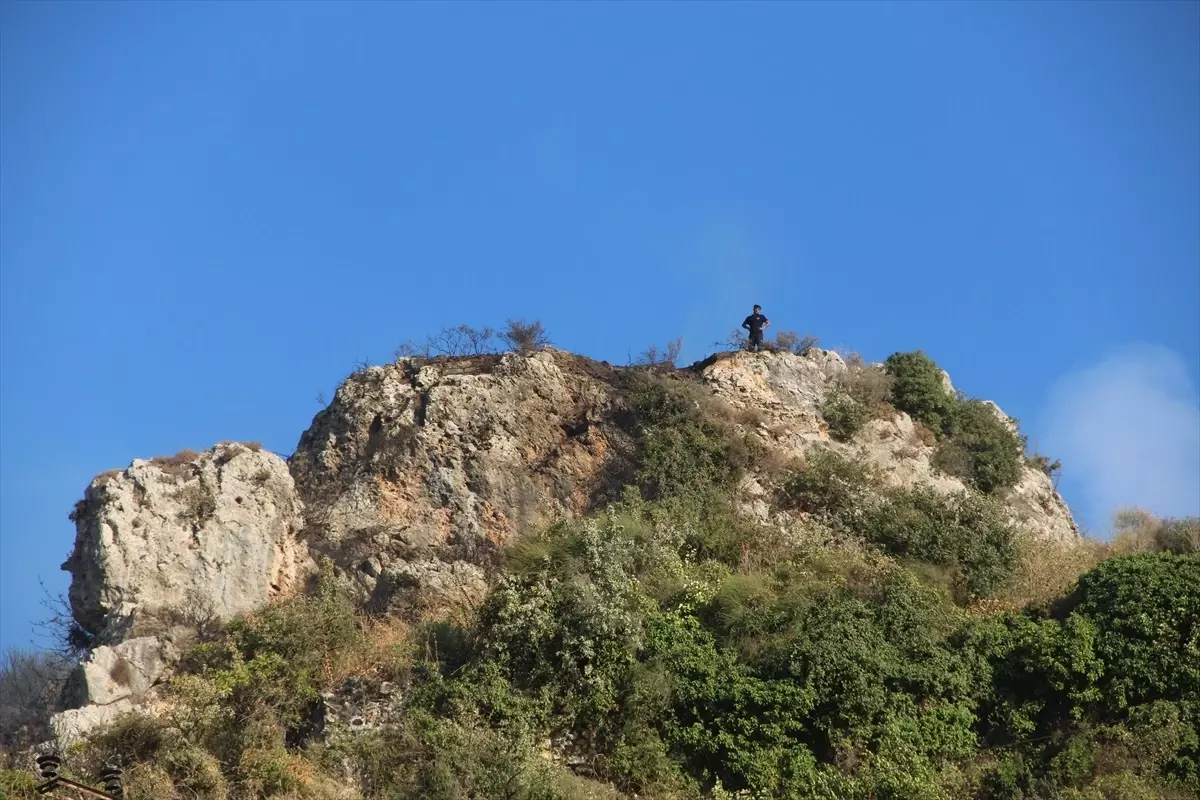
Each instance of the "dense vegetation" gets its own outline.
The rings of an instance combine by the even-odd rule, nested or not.
[[[695,798],[968,798],[1084,800],[1194,797],[1200,786],[1200,564],[1195,523],[1135,521],[1137,546],[1063,554],[1039,549],[1003,517],[991,492],[1010,481],[1008,431],[986,407],[948,394],[927,358],[908,356],[888,362],[889,381],[865,375],[846,396],[866,410],[885,400],[914,414],[962,454],[973,489],[949,498],[924,488],[886,489],[870,469],[820,447],[774,474],[779,504],[798,513],[789,531],[753,522],[735,509],[736,488],[759,446],[686,378],[650,370],[634,374],[628,394],[640,428],[640,469],[620,500],[593,517],[530,533],[509,547],[486,602],[467,616],[415,628],[357,612],[327,568],[314,594],[274,605],[198,640],[167,689],[171,711],[157,718],[131,716],[82,746],[73,759],[93,765],[118,752],[126,758],[130,800],[145,798]],[[353,731],[318,714],[323,694],[356,685],[380,692],[391,685],[385,725]],[[0,771],[0,788],[25,797],[15,774]]]

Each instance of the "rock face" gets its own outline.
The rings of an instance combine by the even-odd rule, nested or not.
[[[284,460],[257,447],[225,442],[202,454],[182,454],[171,459],[137,460],[126,470],[96,477],[72,515],[76,525],[75,548],[63,568],[73,573],[69,596],[75,620],[102,643],[115,643],[153,622],[169,624],[181,615],[225,618],[260,607],[277,594],[288,590],[303,572],[309,558],[295,538],[302,524],[302,509]]]
[[[75,671],[68,689],[74,697],[75,704],[80,706],[88,704],[108,705],[124,700],[139,701],[163,677],[174,654],[170,652],[168,644],[157,636],[132,638],[114,646],[101,646],[94,649]]]
[[[348,379],[301,439],[289,463],[305,507],[310,538],[320,552],[329,554],[383,607],[399,587],[419,587],[436,604],[439,598],[474,601],[484,592],[484,576],[478,565],[515,533],[543,520],[585,512],[603,499],[605,489],[631,464],[632,444],[617,369],[566,353],[550,350],[528,355],[510,354],[422,364],[412,359],[370,368]]]
[[[429,606],[476,602],[483,594],[489,553],[518,532],[550,519],[581,514],[614,495],[616,488],[633,476],[635,427],[624,397],[628,372],[552,349],[531,355],[512,354],[430,362],[408,358],[351,375],[302,438],[289,462],[306,509],[310,544],[336,562],[382,610],[400,597],[422,597]],[[875,464],[890,485],[926,483],[943,492],[965,491],[963,482],[934,468],[932,437],[903,412],[871,421],[850,443],[832,441],[820,410],[828,387],[848,373],[880,368],[848,364],[836,353],[813,349],[803,356],[787,353],[727,354],[689,368],[720,402],[738,427],[759,437],[776,464],[800,457],[817,442]],[[1003,497],[1013,519],[1041,536],[1068,541],[1079,535],[1069,512],[1044,473],[1025,467],[1020,482]],[[773,518],[763,473],[746,481],[747,507],[765,519]]]
[[[874,419],[848,443],[832,441],[820,410],[830,383],[851,369],[839,355],[828,351],[813,350],[803,357],[787,353],[734,354],[701,367],[701,377],[715,393],[742,415],[757,418],[749,425],[779,457],[799,458],[809,446],[819,443],[877,466],[889,485],[908,486],[923,482],[945,493],[965,491],[965,483],[936,469],[933,464],[934,447],[931,440],[907,414],[898,411],[890,419]],[[1000,496],[1013,520],[1040,537],[1066,542],[1077,540],[1079,532],[1067,506],[1045,472],[1024,465],[1018,483]],[[1017,425],[992,402],[986,402],[1003,422],[1015,431]],[[949,376],[943,373],[945,386],[952,392]],[[854,367],[859,370],[879,367]]]
[[[75,708],[57,715],[52,724],[62,744],[153,698],[155,684],[166,676],[177,653],[173,638],[181,623],[232,618],[299,588],[319,557],[329,555],[374,611],[400,611],[413,616],[481,600],[491,557],[510,538],[549,520],[583,514],[614,498],[636,469],[636,421],[626,402],[629,371],[548,348],[538,353],[451,359],[404,359],[358,372],[343,382],[331,404],[317,415],[288,462],[255,446],[224,442],[208,451],[146,461],[95,478],[72,515],[77,531],[74,551],[63,567],[72,573],[72,613],[96,644],[71,681]],[[741,505],[766,521],[786,516],[770,505],[769,467],[800,457],[816,443],[872,463],[891,486],[925,483],[942,492],[964,491],[963,482],[933,467],[933,436],[903,412],[871,420],[850,442],[833,441],[821,412],[827,390],[835,381],[870,379],[873,366],[849,365],[835,353],[813,349],[802,356],[789,353],[724,354],[688,368],[742,433],[755,435],[765,450],[761,471],[744,480]],[[1026,466],[1017,485],[1001,496],[1013,519],[1041,537],[1066,542],[1079,538],[1069,511],[1044,472]],[[385,700],[327,697],[328,711],[351,728],[367,724]],[[993,411],[1007,424],[1016,425],[992,403]]]

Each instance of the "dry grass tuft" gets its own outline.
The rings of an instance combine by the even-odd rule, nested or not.
[[[363,646],[349,649],[338,658],[326,664],[326,685],[335,686],[351,676],[370,676],[378,678],[389,678],[396,666],[407,662],[412,646],[410,625],[398,619],[390,617],[369,617],[364,615],[359,617]]]
[[[154,465],[164,472],[175,477],[188,477],[195,473],[195,462],[200,456],[199,452],[189,449],[184,449],[171,456],[159,456],[152,459],[148,462]]]
[[[1072,543],[1059,543],[1025,532],[1016,542],[1020,560],[1017,572],[1009,586],[990,601],[981,602],[975,610],[986,611],[1016,610],[1032,604],[1048,602],[1065,594],[1081,575],[1094,567],[1111,554],[1104,543],[1091,539],[1085,539]]]

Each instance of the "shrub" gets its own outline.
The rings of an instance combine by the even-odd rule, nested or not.
[[[910,489],[891,489],[884,493],[882,502],[873,505],[862,520],[859,532],[868,540],[893,555],[946,567],[951,571],[952,585],[961,600],[994,594],[1008,583],[1016,572],[1019,562],[1015,543],[1017,531],[1005,518],[1002,507],[986,497],[968,492],[947,496],[926,486]]]
[[[878,479],[867,466],[825,448],[815,447],[806,452],[804,465],[789,475],[780,490],[780,503],[786,507],[807,513],[820,515],[829,520],[852,526],[862,513],[873,488],[877,486]]]
[[[441,357],[457,358],[490,354],[497,350],[493,342],[496,332],[490,327],[474,328],[465,324],[461,324],[455,327],[448,327],[429,337],[423,343],[417,343],[410,340],[401,344],[394,354],[396,359],[415,356],[424,358]]]
[[[656,344],[651,344],[635,363],[640,366],[650,366],[675,365],[682,348],[682,338],[677,338],[669,341],[664,349],[660,351]]]
[[[1161,519],[1142,509],[1125,507],[1114,514],[1114,535],[1111,547],[1115,554],[1128,554],[1142,552],[1169,552],[1180,554],[1200,552],[1200,518],[1192,517]]]
[[[172,498],[181,504],[182,508],[178,513],[178,522],[197,528],[203,527],[212,517],[217,510],[216,499],[210,488],[200,480],[196,480],[187,484],[173,493]]]
[[[632,377],[628,396],[640,428],[639,481],[649,499],[702,494],[712,489],[730,487],[746,466],[745,446],[730,424],[712,411],[708,399],[697,385],[685,379],[641,373]]]
[[[1104,704],[1110,713],[1117,714],[1126,708],[1160,699],[1184,702],[1200,716],[1200,555],[1190,554],[1149,553],[1108,559],[1080,577],[1076,591],[1060,609],[1059,614],[1075,612],[1090,621],[1100,631],[1095,649],[1107,666],[1102,684]]]
[[[943,431],[949,423],[956,404],[956,397],[945,389],[943,374],[936,364],[921,351],[894,353],[885,360],[885,368],[893,380],[891,394],[892,402],[896,407],[936,431]]]
[[[528,323],[521,320],[511,319],[507,321],[506,328],[499,336],[510,349],[520,353],[537,352],[550,345],[550,341],[540,321]]]
[[[980,401],[966,400],[956,405],[949,419],[948,436],[939,443],[934,459],[935,465],[947,472],[962,478],[981,491],[991,493],[1013,486],[1019,478],[1023,464],[1023,443],[1020,436],[999,419],[992,405]]]
[[[790,331],[777,331],[773,345],[774,349],[787,352],[791,352],[798,355],[805,355],[811,350],[819,347],[819,338],[812,335],[806,335],[801,338],[797,333]]]
[[[184,449],[171,456],[156,456],[149,461],[164,472],[176,477],[190,477],[195,471],[195,462],[200,456],[199,452],[189,449]]]
[[[870,420],[871,412],[867,406],[850,396],[834,390],[828,390],[821,408],[821,413],[826,422],[833,437],[841,441],[848,441]]]
[[[737,351],[746,349],[750,338],[744,329],[732,329],[724,340],[715,341],[712,346],[721,352],[726,352]]]
[[[49,738],[49,718],[59,705],[59,699],[73,663],[61,653],[8,648],[0,661],[0,752],[14,752]]]

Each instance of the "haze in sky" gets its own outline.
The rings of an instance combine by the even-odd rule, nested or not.
[[[1114,508],[1134,504],[1170,515],[1200,514],[1200,10],[1197,2],[1059,3],[109,3],[0,2],[0,646],[29,643],[43,593],[63,593],[74,530],[66,516],[94,474],[143,458],[230,440],[258,440],[284,456],[356,361],[387,361],[398,343],[459,323],[502,325],[507,318],[541,319],[557,346],[621,364],[653,342],[684,337],[684,362],[700,359],[759,302],[774,324],[880,360],[896,350],[925,349],[969,395],[991,399],[1020,420],[1032,443],[1064,463],[1060,489],[1088,530],[1103,536]]]

